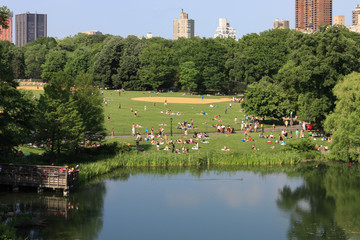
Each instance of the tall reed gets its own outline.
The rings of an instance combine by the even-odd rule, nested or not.
[[[224,153],[211,153],[196,154],[192,155],[188,154],[160,153],[156,152],[152,153],[134,152],[133,153],[119,154],[115,156],[109,156],[95,162],[85,163],[80,165],[81,172],[80,177],[80,181],[86,181],[96,176],[108,173],[113,170],[120,167],[165,167],[176,166],[180,167],[189,166],[228,166],[232,165],[237,166],[257,166],[276,165],[295,164],[301,161],[301,156],[295,152],[267,153],[254,151],[252,152],[242,154]]]

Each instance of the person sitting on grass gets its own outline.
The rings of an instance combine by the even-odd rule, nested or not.
[[[193,147],[191,148],[194,150],[198,150],[199,148],[198,143],[195,143],[197,144]]]
[[[224,145],[223,149],[220,150],[224,151],[230,151],[230,149],[225,146]]]
[[[250,142],[254,142],[254,139],[250,136],[249,135],[248,141]]]
[[[167,144],[163,150],[165,151],[169,151],[170,150],[168,145]]]
[[[255,146],[255,144],[252,145],[252,150],[257,150]]]

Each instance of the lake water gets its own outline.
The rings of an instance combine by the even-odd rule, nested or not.
[[[51,193],[37,194],[29,192],[25,193],[1,193],[0,202],[8,205],[19,214],[32,214],[35,219],[42,220],[43,226],[24,228],[18,233],[23,237],[28,236],[33,239],[360,239],[360,177],[359,170],[347,167],[335,168],[323,166],[316,168],[312,163],[302,168],[289,167],[283,172],[278,169],[266,168],[257,169],[215,168],[148,168],[121,169],[65,197]]]

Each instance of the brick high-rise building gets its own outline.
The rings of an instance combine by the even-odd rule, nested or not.
[[[2,28],[0,25],[0,40],[6,41],[5,40],[12,42],[13,40],[13,14],[11,11],[8,16],[8,20],[7,21],[8,28]]]
[[[18,46],[23,46],[24,44],[32,42],[39,38],[43,36],[47,38],[47,15],[45,14],[39,14],[35,13],[35,14],[27,12],[28,13],[20,14],[15,16],[15,44]]]
[[[185,38],[190,38],[194,36],[194,20],[192,19],[188,19],[188,14],[182,11],[180,15],[180,19],[174,19],[174,40],[178,40],[177,39],[182,37]]]
[[[328,25],[332,25],[332,0],[295,0],[295,29],[304,31],[311,32],[318,30],[320,25],[324,24]]]

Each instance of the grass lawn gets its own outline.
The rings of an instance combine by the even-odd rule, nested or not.
[[[190,154],[199,153],[205,153],[209,152],[225,154],[242,154],[246,152],[255,152],[255,150],[252,150],[253,143],[257,149],[257,152],[273,153],[274,152],[280,152],[286,147],[279,144],[275,144],[275,140],[278,139],[278,135],[275,135],[277,139],[269,139],[259,138],[259,133],[251,133],[247,135],[250,136],[256,141],[254,142],[240,142],[244,137],[244,133],[237,133],[235,134],[229,134],[231,135],[222,134],[210,135],[209,139],[206,140],[210,143],[203,143],[200,141],[195,141],[199,143],[199,150],[194,150],[190,149],[195,145],[193,144],[185,144],[185,148],[189,148]],[[160,151],[156,151],[156,145],[152,145],[150,141],[140,141],[140,147],[144,148],[145,151],[150,152],[155,152],[168,154],[172,154],[171,151],[169,152],[162,150],[166,144],[160,145]],[[135,137],[127,137],[125,138],[110,138],[106,139],[106,142],[111,143],[109,142],[130,143],[133,147],[135,144]],[[312,141],[319,146],[329,146],[329,143],[316,138]],[[183,139],[190,138],[193,136],[174,136],[172,139],[175,140],[180,137]],[[294,139],[287,139],[286,142],[287,143],[297,142],[301,140],[293,138]],[[221,151],[225,145],[231,151]],[[181,144],[175,144],[175,147],[181,150]],[[265,136],[271,133],[264,133]],[[172,145],[169,145],[170,150]],[[272,143],[268,143],[269,140]],[[171,137],[167,138],[171,139]]]
[[[145,93],[134,91],[125,91],[119,96],[118,91],[108,90],[103,90],[103,97],[108,102],[106,107],[104,103],[104,113],[106,134],[110,135],[113,128],[115,135],[131,135],[131,127],[133,123],[139,126],[136,130],[144,134],[147,127],[149,133],[152,126],[157,134],[161,123],[165,130],[165,134],[170,135],[171,122],[169,118],[173,118],[172,129],[174,134],[183,133],[185,131],[177,128],[178,122],[189,122],[194,121],[194,125],[197,129],[189,129],[189,134],[195,131],[206,132],[215,132],[216,130],[212,125],[221,124],[230,125],[236,129],[240,129],[240,125],[241,121],[244,117],[245,113],[240,112],[240,104],[231,101],[227,102],[213,103],[215,107],[211,108],[209,104],[192,104],[168,103],[166,107],[163,103],[159,103],[149,102],[137,101],[131,100],[131,98],[146,97],[156,98],[156,97],[179,97],[194,98],[201,99],[200,95],[191,96],[189,95],[183,96],[183,92],[169,93],[161,93],[157,96],[156,93],[146,91]],[[204,99],[215,99],[224,98],[223,96],[204,96]],[[180,115],[166,115],[166,109],[170,110],[174,113],[180,113]],[[42,91],[31,91],[38,97],[44,92]],[[129,111],[132,107],[137,113],[137,117],[134,116],[134,112]],[[234,120],[236,116],[238,119],[238,123],[235,127]],[[232,96],[226,96],[226,98],[232,98]],[[227,106],[227,114],[224,113]],[[232,105],[231,109],[229,106],[230,102]],[[205,111],[205,115],[200,113]],[[146,105],[146,111],[143,109]],[[107,119],[110,114],[110,120]],[[216,118],[220,120],[211,120]],[[121,103],[121,108],[118,107]]]
[[[189,139],[194,131],[203,132],[214,132],[217,130],[212,125],[221,124],[229,125],[239,131],[241,120],[245,119],[245,113],[241,112],[240,104],[231,101],[218,103],[214,103],[215,107],[210,107],[209,104],[192,104],[170,103],[165,106],[162,102],[154,104],[154,102],[144,102],[131,100],[132,98],[145,97],[155,98],[164,97],[181,97],[202,99],[200,95],[191,96],[187,95],[183,97],[183,93],[161,93],[157,94],[152,92],[123,92],[119,95],[118,91],[108,90],[103,90],[103,96],[107,102],[107,106],[104,105],[105,126],[107,135],[111,135],[111,129],[114,129],[115,135],[131,135],[131,127],[133,123],[139,126],[136,130],[141,132],[144,136],[146,127],[150,133],[150,128],[153,127],[156,135],[161,124],[164,125],[165,133],[170,139],[170,118],[173,118],[172,126],[173,134],[183,134],[185,130],[177,129],[178,122],[188,121],[194,120],[194,125],[196,129],[189,129]],[[285,147],[278,144],[274,144],[275,140],[271,140],[272,143],[267,143],[268,140],[259,138],[257,133],[250,133],[249,136],[252,136],[256,141],[255,143],[249,142],[240,142],[244,137],[244,133],[238,133],[227,135],[223,134],[211,135],[208,144],[199,143],[200,150],[191,150],[192,145],[186,146],[191,153],[217,152],[223,154],[240,154],[249,151],[255,151],[250,148],[254,144],[262,152],[277,152]],[[134,147],[136,138],[132,137],[126,138],[114,138],[106,139],[106,143],[116,141],[122,143],[128,142]],[[156,147],[149,142],[143,141],[139,144],[147,152],[157,152]],[[42,150],[29,147],[24,147],[22,151],[26,154],[38,154]],[[165,115],[166,109],[170,109],[174,113],[181,113],[181,115]],[[222,96],[204,96],[205,99],[216,99],[223,98]],[[319,139],[313,143],[328,146],[327,142],[324,142]],[[33,91],[38,98],[43,91]],[[130,110],[131,108],[139,114],[136,118]],[[231,149],[229,152],[221,151],[224,146]],[[234,117],[238,117],[238,124],[234,125]],[[176,144],[176,148],[181,149],[181,144]],[[159,151],[163,154],[172,154],[165,151]],[[288,142],[298,141],[289,138]],[[106,118],[110,114],[110,121]],[[280,133],[275,133],[276,138]],[[172,138],[177,140],[177,135]],[[166,145],[161,145],[162,150]],[[200,113],[205,111],[205,115]],[[214,120],[215,118],[223,121]],[[233,106],[230,108],[230,102]],[[227,107],[227,113],[224,112]],[[270,134],[266,132],[264,135]],[[268,147],[276,147],[273,149]],[[121,103],[121,108],[118,107]],[[146,112],[144,108],[146,105]]]

